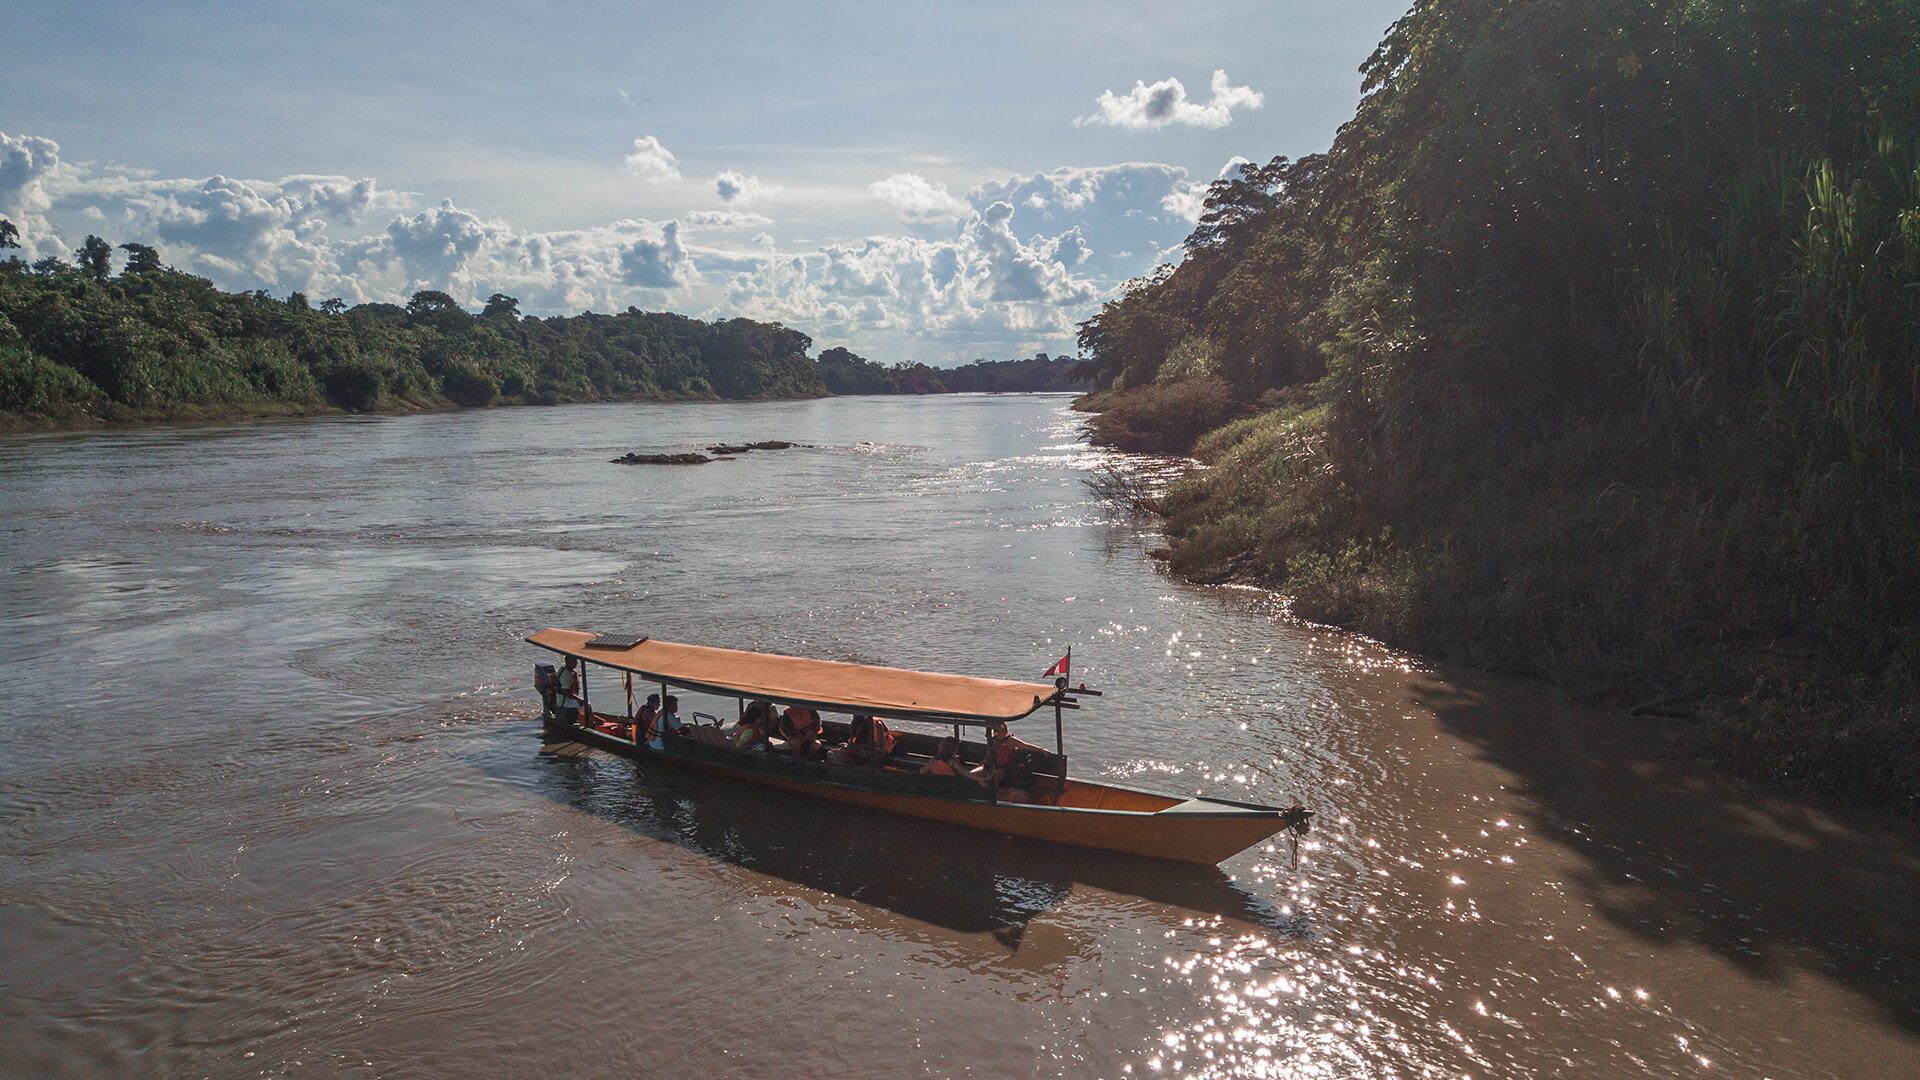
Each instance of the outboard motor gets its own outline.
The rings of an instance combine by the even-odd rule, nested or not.
[[[554,707],[555,697],[558,687],[558,679],[556,666],[550,663],[537,663],[534,667],[534,687],[540,694],[547,711],[550,715]]]

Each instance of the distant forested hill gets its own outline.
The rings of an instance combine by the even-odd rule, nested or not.
[[[357,411],[640,398],[789,398],[841,393],[935,393],[959,390],[1039,390],[1071,388],[1072,358],[985,362],[943,371],[916,364],[885,367],[836,348],[813,360],[809,335],[781,325],[740,318],[709,322],[669,313],[641,312],[522,318],[515,298],[497,294],[475,315],[442,291],[417,292],[407,305],[312,303],[304,296],[222,292],[205,279],[165,267],[153,247],[127,243],[123,270],[113,273],[114,248],[90,236],[74,261],[0,259],[0,426],[312,412],[332,408]],[[0,220],[0,255],[13,239],[12,224]]]
[[[46,260],[30,268],[15,260],[0,262],[0,412],[20,420],[68,421],[84,415],[111,419],[308,411],[330,407],[352,410],[639,397],[775,398],[826,394],[807,334],[779,325],[738,319],[709,323],[673,314],[637,311],[543,319],[521,318],[514,299],[497,295],[475,316],[442,292],[420,291],[407,305],[312,303],[298,293],[282,301],[263,293],[224,293],[198,277],[165,268],[152,248],[131,244],[125,270],[112,276],[106,243],[90,237],[77,266]]]
[[[1646,713],[1706,722],[1734,759],[1754,773],[1920,807],[1920,7],[1912,0],[1449,0],[1420,0],[1391,29],[1363,70],[1362,102],[1326,153],[1252,167],[1213,185],[1183,262],[1135,284],[1083,325],[1079,342],[1095,374],[1098,436],[1121,447],[1194,452],[1209,464],[1165,496],[1175,569],[1197,577],[1262,580],[1292,594],[1301,613],[1486,666],[1537,675]]]
[[[935,368],[919,363],[885,366],[856,355],[845,348],[832,348],[820,353],[819,364],[828,389],[835,394],[919,394],[973,392],[1036,392],[1085,390],[1091,385],[1077,357],[1050,357],[1044,352],[1027,359],[992,361],[983,359],[955,368]]]

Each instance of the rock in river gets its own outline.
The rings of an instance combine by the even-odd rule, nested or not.
[[[703,454],[694,452],[641,454],[631,452],[618,458],[611,459],[612,463],[625,464],[642,464],[687,465],[708,463],[714,459]]]

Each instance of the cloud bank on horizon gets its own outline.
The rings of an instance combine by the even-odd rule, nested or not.
[[[793,324],[825,344],[846,342],[892,359],[903,341],[920,344],[919,358],[953,361],[1037,350],[1071,351],[1075,324],[1126,278],[1176,255],[1206,189],[1182,167],[1151,162],[1075,167],[984,180],[962,194],[914,173],[896,173],[861,185],[860,195],[893,212],[903,230],[788,248],[769,233],[777,219],[747,207],[780,198],[783,189],[731,168],[715,173],[709,190],[720,209],[699,208],[662,220],[632,217],[579,228],[535,231],[436,198],[387,188],[375,178],[300,174],[272,180],[227,177],[163,178],[132,166],[64,160],[53,138],[0,133],[0,212],[18,225],[25,258],[70,258],[84,234],[156,245],[169,265],[206,276],[222,287],[361,302],[402,302],[417,289],[439,289],[476,309],[495,291],[515,295],[530,315],[661,307],[710,318],[739,315]],[[617,168],[650,186],[680,180],[681,159],[652,134],[635,138]]]

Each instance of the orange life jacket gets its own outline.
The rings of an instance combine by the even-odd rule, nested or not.
[[[856,746],[870,744],[878,746],[882,753],[892,753],[897,739],[895,733],[891,732],[879,718],[869,718],[869,725],[856,723],[851,729],[849,743]]]
[[[1004,770],[1012,764],[1018,751],[1010,737],[997,742],[992,753],[993,760],[997,770]]]
[[[780,728],[783,736],[789,738],[814,736],[818,734],[821,724],[819,714],[811,708],[802,706],[793,706],[781,717]]]

